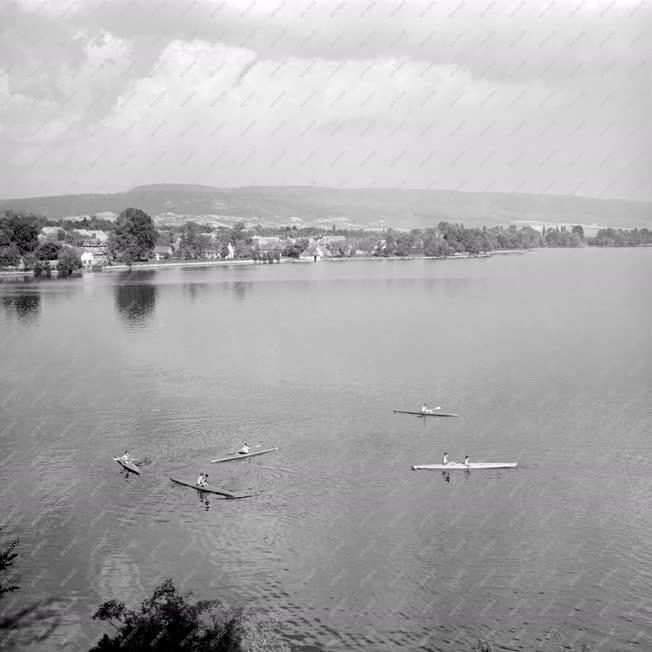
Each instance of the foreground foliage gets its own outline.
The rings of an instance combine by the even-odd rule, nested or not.
[[[136,651],[143,650],[164,652],[170,650],[190,650],[198,652],[234,652],[260,650],[280,650],[285,649],[270,629],[259,628],[259,634],[245,628],[242,612],[229,610],[218,600],[190,601],[190,593],[183,594],[178,591],[170,578],[155,589],[151,597],[147,598],[136,611],[129,610],[123,603],[112,600],[103,603],[92,618],[108,622],[118,631],[113,638],[105,634],[91,652],[110,652],[127,649]]]
[[[12,567],[14,561],[17,557],[17,555],[14,551],[18,542],[18,539],[12,539],[5,547],[0,550],[0,572],[3,573]],[[7,584],[4,578],[0,578],[0,598],[6,593],[13,591],[19,588],[19,587],[15,585]]]

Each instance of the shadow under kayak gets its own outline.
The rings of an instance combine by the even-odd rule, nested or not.
[[[211,460],[211,464],[245,459],[255,456],[261,455],[267,453],[273,452],[278,450],[278,448],[273,448],[264,450],[246,454],[237,454],[222,458],[219,458]]]
[[[451,470],[479,470],[500,469],[515,468],[519,465],[516,463],[472,463],[468,466],[462,463],[451,463],[447,464],[413,465],[411,470],[440,470],[444,471]]]
[[[138,475],[140,475],[140,471],[138,467],[134,464],[130,462],[127,462],[118,458],[112,458],[116,461],[124,468],[129,471]]]
[[[227,491],[208,486],[202,487],[196,485],[198,484],[176,479],[171,477],[170,480],[175,483],[184,486],[192,488],[200,492],[209,493],[220,495],[228,499],[237,499],[251,497],[250,495],[239,496]]]
[[[454,413],[447,413],[439,411],[427,412],[416,411],[398,410],[393,410],[394,413],[415,415],[423,417],[429,417],[427,416],[436,417],[459,417],[459,415]]]

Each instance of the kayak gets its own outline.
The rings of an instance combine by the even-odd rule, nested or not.
[[[119,458],[112,458],[116,461],[125,469],[138,475],[140,475],[140,471],[138,467],[134,463],[123,460]]]
[[[439,410],[431,412],[412,411],[402,410],[397,410],[393,410],[394,413],[415,415],[425,417],[429,416],[436,417],[458,417],[458,414],[441,412]]]
[[[468,466],[462,463],[453,462],[446,465],[442,464],[418,465],[413,465],[411,470],[440,470],[444,471],[449,470],[476,470],[497,469],[516,468],[518,463],[472,463]]]
[[[211,460],[211,463],[219,463],[223,462],[239,460],[244,459],[263,454],[273,452],[278,450],[278,448],[265,449],[267,450],[258,451],[246,454],[240,454],[232,455],[227,457],[215,459]]]
[[[211,493],[223,496],[229,499],[234,499],[250,497],[251,496],[238,496],[230,492],[212,487],[211,486],[199,487],[196,483],[188,482],[180,480],[174,478],[170,478],[172,482],[176,483],[180,485],[189,487],[205,493]]]

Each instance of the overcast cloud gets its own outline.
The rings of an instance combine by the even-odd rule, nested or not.
[[[532,192],[652,199],[649,170],[652,166],[650,52],[652,41],[652,8],[649,1],[428,1],[296,2],[171,0],[160,2],[137,0],[25,0],[4,5],[0,30],[0,197],[115,191],[146,183],[179,182],[215,185],[299,185],[416,187]]]

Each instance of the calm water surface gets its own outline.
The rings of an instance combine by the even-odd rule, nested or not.
[[[633,250],[559,250],[473,260],[340,262],[89,274],[77,279],[0,283],[0,513],[5,535],[20,536],[19,592],[6,599],[15,608],[53,597],[59,623],[43,649],[85,649],[105,630],[89,619],[99,602],[113,597],[135,605],[168,575],[203,599],[217,596],[283,620],[283,633],[296,649],[452,650],[486,637],[500,650],[533,650],[554,627],[566,643],[587,642],[609,650],[650,649],[652,554],[651,470],[652,249]],[[452,460],[519,461],[519,470],[452,474],[449,483],[438,472],[412,472],[410,465],[439,462],[444,449]],[[170,475],[192,480],[204,470],[215,485],[256,496],[243,502],[208,498],[169,482]],[[280,452],[237,463],[209,466],[209,459],[235,450],[244,442],[280,447]],[[459,419],[422,419],[392,414],[392,408],[417,409],[424,400],[461,415]],[[140,477],[126,476],[110,458],[126,449],[151,459]]]

